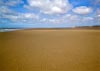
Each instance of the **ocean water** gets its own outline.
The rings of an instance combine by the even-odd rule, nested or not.
[[[0,32],[7,32],[12,31],[21,30],[19,29],[0,29]]]

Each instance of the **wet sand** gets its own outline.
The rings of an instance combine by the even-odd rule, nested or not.
[[[47,29],[43,30],[39,29],[40,30],[22,30],[10,32],[0,33],[0,71],[100,71],[100,30],[78,30],[62,29],[58,30],[54,29],[53,30]]]

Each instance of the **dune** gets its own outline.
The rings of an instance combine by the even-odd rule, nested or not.
[[[84,30],[70,29],[32,29],[28,30],[21,30],[9,32],[1,32],[0,35],[0,71],[100,71],[100,30],[94,30],[88,29]]]

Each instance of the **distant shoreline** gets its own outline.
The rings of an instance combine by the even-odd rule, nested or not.
[[[83,27],[75,27],[69,28],[71,27],[65,28],[61,28],[63,27],[57,28],[4,28],[0,29],[0,32],[7,32],[11,31],[24,30],[100,30],[100,26],[87,26]]]

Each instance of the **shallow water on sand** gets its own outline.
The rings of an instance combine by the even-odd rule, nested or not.
[[[22,31],[18,31],[10,32],[0,33],[0,71],[100,71],[100,30],[24,30]]]

